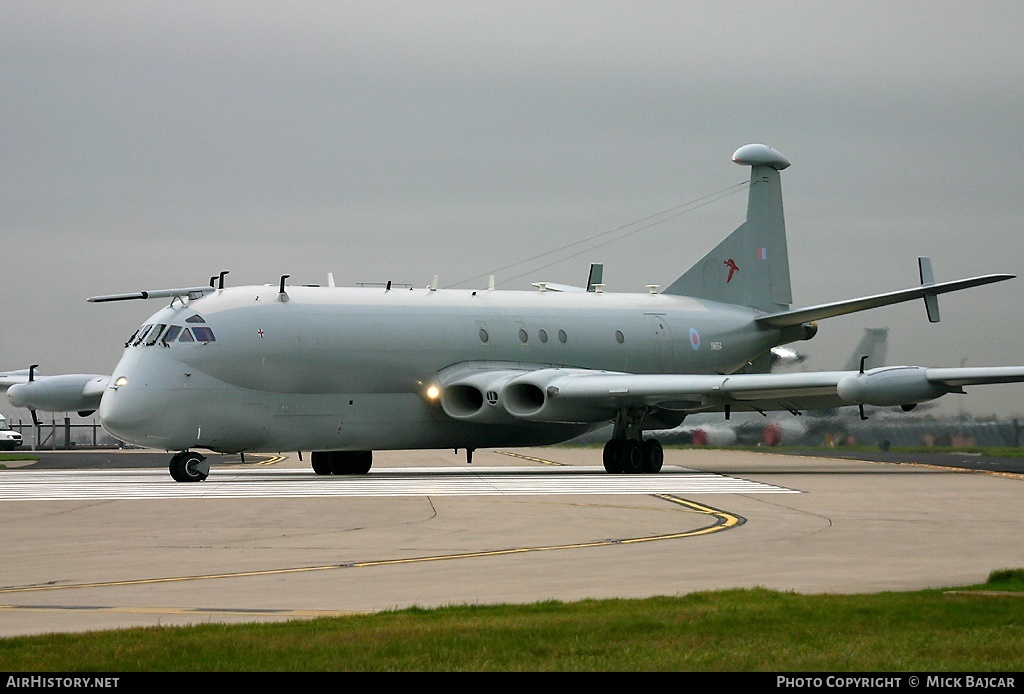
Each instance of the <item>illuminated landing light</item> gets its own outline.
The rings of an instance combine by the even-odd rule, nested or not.
[[[427,388],[426,393],[427,398],[431,400],[435,400],[440,396],[440,390],[436,385],[432,385]]]
[[[128,381],[126,377],[122,376],[117,378],[114,382],[115,388],[121,387],[126,385]]]

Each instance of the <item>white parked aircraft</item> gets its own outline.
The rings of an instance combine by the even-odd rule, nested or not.
[[[123,441],[174,451],[169,470],[176,481],[202,481],[209,475],[209,463],[195,448],[223,452],[312,451],[312,467],[317,474],[368,473],[374,449],[455,448],[530,446],[553,444],[614,423],[602,458],[608,473],[656,473],[662,468],[662,445],[642,432],[675,427],[691,413],[817,409],[843,406],[902,405],[905,409],[973,384],[1023,381],[1024,366],[940,369],[900,366],[825,372],[767,373],[773,347],[813,337],[820,319],[922,298],[932,321],[938,320],[937,295],[1013,278],[1001,273],[935,283],[928,258],[919,259],[921,285],[912,288],[793,310],[780,178],[789,161],[771,147],[754,143],[737,149],[732,161],[752,168],[746,222],[664,290],[635,294],[594,291],[557,291],[542,284],[536,291],[461,290],[428,288],[288,286],[286,274],[274,285],[224,288],[224,273],[202,286],[93,297],[94,302],[147,298],[171,298],[128,340],[122,358],[106,384],[97,410],[104,428]],[[47,410],[45,399],[32,402],[28,383],[10,387],[8,394]]]

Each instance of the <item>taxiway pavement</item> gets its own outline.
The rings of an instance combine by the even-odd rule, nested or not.
[[[983,582],[993,569],[1024,567],[1024,474],[916,463],[884,462],[720,450],[668,449],[664,471],[657,475],[608,475],[600,469],[600,448],[565,447],[477,451],[471,465],[452,451],[377,452],[369,476],[317,476],[295,456],[216,456],[207,482],[177,485],[166,472],[167,455],[141,451],[43,452],[39,463],[0,470],[0,526],[4,535],[0,588],[0,636],[208,622],[276,621],[408,607],[667,595],[735,587],[763,587],[809,593],[844,593],[946,587]]]

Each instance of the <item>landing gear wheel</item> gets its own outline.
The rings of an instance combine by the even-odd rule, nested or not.
[[[623,471],[619,464],[617,453],[616,453],[623,440],[611,439],[605,445],[603,451],[603,462],[606,472],[612,474],[617,474]]]
[[[368,474],[372,466],[372,451],[361,451],[353,454],[353,457],[350,468],[350,474]]]
[[[642,472],[643,468],[640,442],[634,439],[626,439],[621,442],[616,453],[617,463],[624,473],[629,474],[636,474]]]
[[[338,475],[349,475],[364,474],[368,473],[372,465],[372,451],[338,451],[332,452],[331,465],[333,474]]]
[[[209,464],[204,456],[196,452],[184,451],[173,456],[169,465],[169,470],[173,479],[178,482],[201,482],[208,478],[209,470]]]
[[[313,471],[318,475],[327,475],[332,474],[331,453],[329,452],[315,451],[311,453],[311,463]]]
[[[664,457],[664,452],[661,443],[656,439],[646,439],[641,446],[642,472],[650,474],[656,474],[662,469]]]
[[[372,466],[372,451],[316,451],[311,453],[311,461],[314,472],[319,475],[355,475],[368,473]]]

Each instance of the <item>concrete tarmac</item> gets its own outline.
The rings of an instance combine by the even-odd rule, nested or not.
[[[476,451],[472,465],[451,451],[377,452],[369,476],[317,476],[295,456],[216,456],[206,483],[174,484],[165,470],[169,454],[141,452],[44,452],[39,463],[0,470],[0,526],[4,535],[0,583],[0,636],[214,622],[278,621],[402,608],[684,594],[694,591],[756,586],[807,593],[847,593],[949,587],[983,582],[993,569],[1024,567],[1024,474],[961,467],[716,450],[667,450],[665,470],[658,475],[608,475],[600,469],[600,448],[549,448]]]

